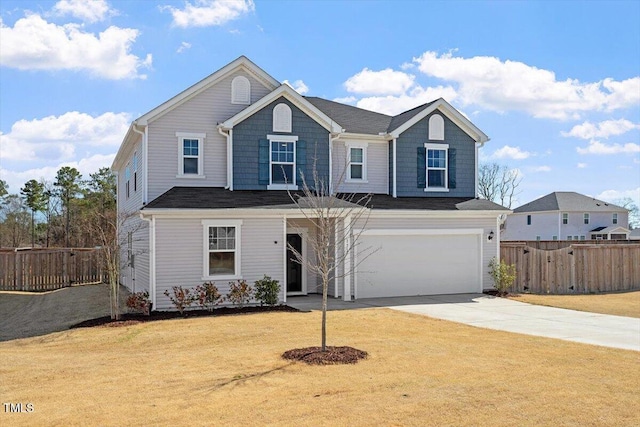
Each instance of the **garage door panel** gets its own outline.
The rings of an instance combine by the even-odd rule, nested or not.
[[[361,240],[361,248],[379,249],[367,258],[361,261],[357,268],[357,298],[393,296],[401,296],[479,292],[481,287],[480,282],[480,247],[478,235],[362,235]]]

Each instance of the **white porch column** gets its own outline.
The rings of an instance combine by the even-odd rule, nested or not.
[[[351,275],[353,267],[352,262],[352,257],[353,255],[350,250],[351,242],[351,217],[347,216],[344,220],[344,226],[343,230],[344,234],[343,263],[343,276],[344,274],[343,283],[343,301],[351,301]]]

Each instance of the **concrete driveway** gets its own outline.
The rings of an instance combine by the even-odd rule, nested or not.
[[[559,339],[616,348],[640,351],[640,319],[585,312],[534,305],[480,294],[457,294],[449,295],[363,299],[352,302],[330,299],[328,303],[330,310],[381,307],[462,323],[473,326],[511,332]],[[287,304],[302,310],[318,310],[321,306],[321,297],[316,295],[304,297],[288,298]]]

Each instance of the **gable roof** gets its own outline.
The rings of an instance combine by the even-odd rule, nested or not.
[[[224,129],[231,129],[235,126],[280,97],[286,98],[330,132],[339,133],[343,132],[343,127],[317,107],[295,91],[292,87],[287,84],[282,84],[276,89],[266,95],[262,98],[223,122],[218,126]]]
[[[316,97],[306,97],[304,98],[337,122],[344,128],[346,132],[353,133],[372,134],[376,135],[387,132],[389,125],[392,120],[391,116],[328,100]]]
[[[574,192],[554,192],[514,209],[514,213],[553,211],[565,211],[569,212],[573,211],[586,212],[628,212],[625,208],[600,200]]]

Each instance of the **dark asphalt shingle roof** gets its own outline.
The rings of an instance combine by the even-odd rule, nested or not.
[[[241,208],[297,208],[286,191],[273,191],[251,190],[230,191],[222,188],[202,187],[174,187],[147,205],[144,209],[218,209]],[[384,210],[396,209],[401,210],[507,210],[506,208],[489,201],[479,199],[450,197],[417,197],[397,198],[387,195],[376,194],[372,196],[368,206],[375,210],[379,209]],[[364,194],[357,194],[343,202],[345,207],[352,206],[348,201],[355,202],[362,198]],[[302,193],[298,191],[291,194],[296,198],[301,197]],[[340,199],[346,197],[339,194]]]
[[[618,212],[627,212],[625,208],[600,200],[574,192],[554,192],[514,209],[514,213],[549,211],[558,211],[609,212],[615,211]]]
[[[306,97],[304,98],[344,128],[347,132],[354,133],[373,134],[386,133],[393,117],[387,115],[332,101],[316,97]]]
[[[435,99],[434,101],[421,105],[410,110],[404,112],[398,115],[393,117],[390,123],[388,129],[388,133],[396,129],[411,119],[422,111],[427,108],[435,102]]]

